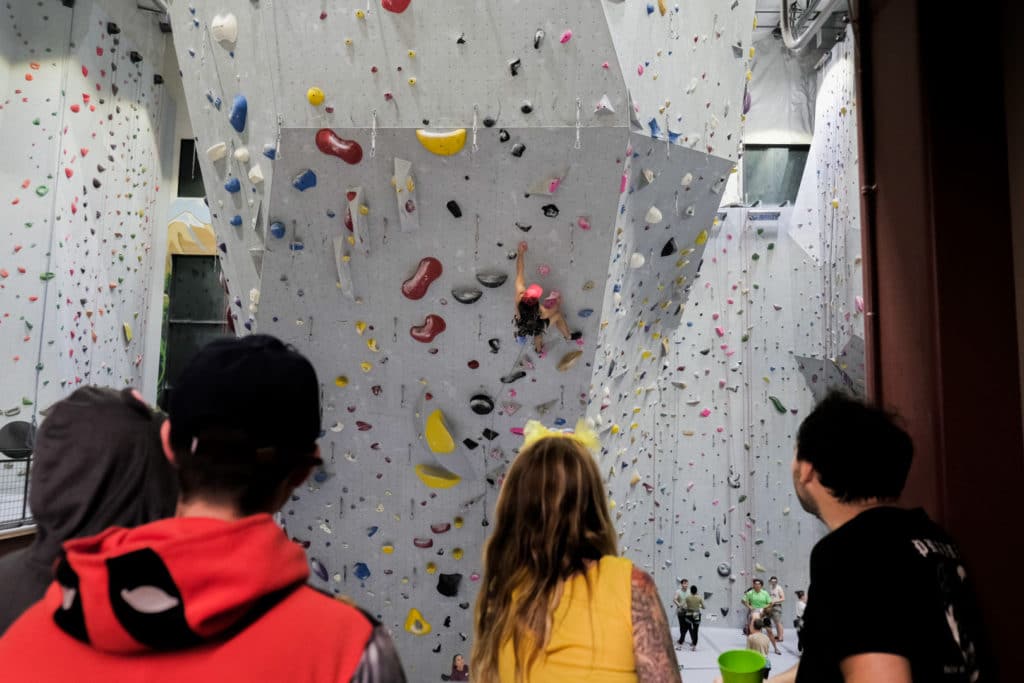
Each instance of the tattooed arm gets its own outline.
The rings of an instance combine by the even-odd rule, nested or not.
[[[639,683],[661,683],[682,682],[668,622],[652,578],[645,572],[635,567],[632,569],[631,590],[631,601],[632,623],[635,663]]]

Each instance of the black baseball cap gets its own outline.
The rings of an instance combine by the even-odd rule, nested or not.
[[[183,371],[171,394],[169,409],[171,446],[177,449],[189,449],[200,457],[204,441],[218,441],[227,446],[218,450],[242,458],[269,451],[299,455],[312,454],[321,432],[320,388],[313,365],[294,348],[269,335],[253,335],[240,338],[230,337],[213,341],[200,350]]]

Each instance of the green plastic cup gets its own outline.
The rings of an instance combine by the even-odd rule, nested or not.
[[[723,683],[761,683],[763,679],[763,671],[767,663],[765,657],[759,653],[749,650],[730,650],[719,655],[718,662],[722,676]]]

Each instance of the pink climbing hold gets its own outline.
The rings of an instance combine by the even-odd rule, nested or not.
[[[564,44],[570,41],[573,37],[573,33],[571,29],[567,29],[561,34],[560,39],[560,43]]]
[[[518,436],[522,436],[524,432],[523,428],[519,427],[514,427],[510,429],[511,433]]]
[[[862,296],[858,295],[859,296],[855,296],[855,307],[858,312],[864,312],[864,300]]]
[[[426,293],[431,283],[442,275],[443,269],[441,262],[437,259],[433,257],[426,257],[421,260],[415,273],[402,284],[402,291],[405,296],[410,299],[415,300],[421,299]]]
[[[387,11],[398,14],[402,13],[411,5],[411,0],[382,0],[382,8]]]
[[[561,179],[557,178],[553,178],[549,183],[548,192],[553,195],[558,189],[560,187]]]
[[[433,341],[436,336],[443,332],[446,328],[446,324],[442,317],[435,314],[429,314],[422,325],[414,326],[410,328],[410,335],[417,341],[423,343],[429,343]]]
[[[620,194],[625,192],[625,191],[628,186],[628,174],[623,172],[620,182],[620,191],[619,189]]]
[[[317,147],[322,153],[335,156],[352,165],[360,163],[364,153],[358,142],[342,138],[329,129],[325,128],[318,131],[315,138]]]
[[[591,225],[587,217],[582,216],[578,218],[578,225],[580,229],[585,230],[591,230]]]
[[[539,276],[544,277],[550,274],[551,270],[550,266],[546,264],[542,264],[537,267],[537,272]]]
[[[640,77],[644,74],[644,68],[643,64],[639,64],[637,68],[637,72]]]
[[[606,61],[602,63],[602,69],[606,69],[606,70],[610,68],[610,65],[608,61]]]
[[[718,337],[724,337],[725,335],[725,331],[723,327],[719,326],[715,327],[715,333],[716,333]]]
[[[711,414],[711,410],[707,408],[704,408],[700,413],[701,417],[708,418]]]

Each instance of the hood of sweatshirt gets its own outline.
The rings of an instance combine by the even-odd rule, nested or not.
[[[202,518],[167,519],[132,529],[112,528],[96,536],[69,541],[46,598],[59,628],[99,651],[122,654],[183,649],[232,636],[253,622],[306,581],[309,572],[303,549],[291,541],[268,514],[258,514],[233,522]]]

